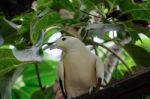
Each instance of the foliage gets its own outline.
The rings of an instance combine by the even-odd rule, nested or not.
[[[103,44],[104,43],[109,42],[114,42],[118,45],[125,49],[124,50],[121,55],[122,59],[127,61],[130,68],[137,66],[143,66],[147,68],[150,66],[150,45],[149,47],[150,41],[149,39],[150,35],[150,0],[139,0],[142,2],[137,2],[138,0],[37,0],[36,5],[34,10],[24,12],[24,10],[17,10],[23,12],[17,12],[20,14],[12,14],[15,16],[8,16],[7,11],[1,8],[0,11],[0,75],[0,79],[4,78],[8,74],[14,70],[23,66],[24,68],[23,72],[21,73],[19,78],[21,80],[16,82],[12,89],[12,95],[13,99],[47,99],[51,99],[53,94],[51,85],[53,85],[56,79],[56,75],[55,70],[57,62],[52,60],[47,60],[47,53],[45,53],[45,49],[42,48],[43,45],[48,43],[48,39],[55,33],[59,31],[64,34],[73,36],[78,37],[83,40],[84,43],[88,45],[93,44],[93,39],[95,36],[104,40]],[[114,79],[122,79],[128,70],[124,66],[120,61],[117,68],[119,69],[114,70],[113,75]],[[34,65],[38,64],[39,69],[40,73],[40,77],[43,85],[46,87],[45,96],[44,96],[39,87]],[[117,36],[112,38],[107,35],[111,31],[116,31]],[[148,39],[146,40],[139,36],[139,33],[146,35]],[[42,58],[44,60],[37,60],[38,57]],[[10,48],[10,44],[14,46],[14,48]],[[32,58],[27,59],[30,54]],[[20,54],[15,54],[14,51],[16,51]],[[5,19],[6,15],[9,20]],[[101,57],[106,59],[107,57]],[[17,56],[19,55],[19,59]],[[49,92],[46,90],[50,90]]]

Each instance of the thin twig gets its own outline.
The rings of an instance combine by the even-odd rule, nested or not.
[[[106,57],[107,57],[106,53],[98,47],[98,50]]]
[[[95,45],[93,45],[94,49],[96,55],[98,56],[97,46]]]
[[[48,46],[45,46],[41,49],[45,50],[51,47],[53,43],[54,43],[56,42],[53,42],[49,43],[44,43]]]
[[[93,17],[102,18],[99,16],[97,16],[89,13],[80,9],[78,9],[77,7],[75,8],[82,12],[88,15],[95,16]]]
[[[91,41],[92,42],[88,42],[94,44],[92,45],[97,45],[102,47],[106,49],[114,55],[122,62],[132,75],[134,74],[134,71],[130,68],[129,67],[127,63],[114,51],[104,45]]]
[[[88,32],[87,30],[84,34],[83,38],[82,36],[82,40],[83,42],[86,38],[88,34]]]
[[[35,63],[35,68],[36,72],[39,85],[40,88],[43,93],[44,93],[45,88],[42,86],[42,84],[39,71],[38,64],[39,63]]]
[[[104,45],[99,44],[99,46],[100,46],[106,49],[113,54],[122,62],[132,75],[134,74],[133,70],[129,68],[128,64],[119,56],[116,52],[110,49]]]

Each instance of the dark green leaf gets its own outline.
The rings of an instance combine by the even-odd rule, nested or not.
[[[120,5],[119,6],[123,12],[121,13],[124,14],[131,14],[132,15],[132,19],[136,19],[141,20],[141,19],[150,20],[150,16],[149,18],[150,14],[150,9],[146,8],[143,6],[141,6],[133,2],[135,1],[132,0],[128,0],[120,2]]]
[[[21,37],[20,35],[17,35],[17,31],[10,26],[5,22],[2,20],[0,22],[0,33],[2,36],[4,40],[4,44],[15,44],[15,41],[19,40]]]
[[[4,40],[2,36],[0,34],[0,44],[1,46],[4,42]]]
[[[88,12],[95,9],[95,5],[92,1],[88,0],[81,0],[81,5],[80,9],[85,11]]]
[[[22,87],[17,88],[19,87],[17,87],[12,89],[12,99],[30,99],[31,96],[33,92],[35,92],[38,88],[37,87],[29,86],[24,86]]]
[[[54,99],[54,96],[53,87],[50,87],[46,88],[46,90],[43,95],[43,92],[40,90],[38,90],[33,93],[30,99]]]
[[[140,39],[140,38],[137,32],[132,32],[134,31],[130,32],[129,33],[132,38],[132,42],[133,40],[134,42]]]
[[[73,4],[72,6],[72,3],[68,0],[53,0],[52,6],[51,7],[56,10],[63,9],[67,9],[71,11],[74,11],[75,9]]]
[[[52,2],[52,0],[37,0],[37,9],[39,10],[43,10],[45,8],[50,7],[50,6]]]
[[[130,44],[125,45],[124,47],[131,56],[137,65],[148,67],[150,66],[149,63],[150,65],[150,60],[149,62],[150,58],[150,53],[144,49],[138,46]]]
[[[41,30],[43,29],[43,30],[49,27],[50,26],[57,24],[59,24],[61,20],[59,14],[55,12],[52,12],[48,14],[39,19],[35,24],[33,28],[33,32],[32,35],[35,42],[34,43],[36,42],[40,35]]]

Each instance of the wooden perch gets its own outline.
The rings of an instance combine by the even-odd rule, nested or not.
[[[148,95],[150,95],[150,71],[146,71],[148,72],[145,72],[139,75],[129,78],[125,80],[112,85],[102,90],[100,90],[96,92],[95,92],[90,95],[87,94],[78,98],[79,99],[132,99],[136,97],[142,97]]]

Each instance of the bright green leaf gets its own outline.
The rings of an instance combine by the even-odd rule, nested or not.
[[[42,82],[43,85],[46,85],[51,84],[49,85],[53,84],[56,79],[56,74],[54,66],[55,67],[56,67],[56,63],[58,62],[54,62],[52,61],[49,60],[45,61],[41,63],[40,63],[38,67],[39,67],[40,75]],[[35,70],[35,68],[34,64],[32,64],[28,65],[28,66],[25,70],[23,75],[23,79],[26,84],[29,85],[34,85],[38,86],[38,82],[37,77]]]
[[[138,40],[135,44],[145,49],[149,52],[150,52],[150,39],[142,39],[142,41]]]

